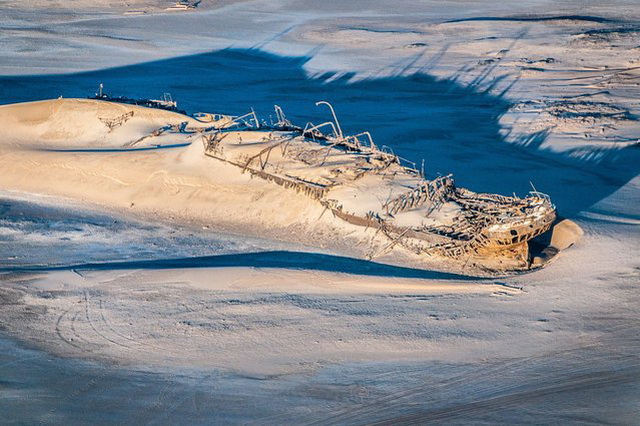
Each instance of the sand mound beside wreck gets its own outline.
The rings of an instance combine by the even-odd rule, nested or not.
[[[166,125],[178,125],[186,120],[192,125],[195,121],[184,115],[164,110],[147,108],[138,106],[86,99],[57,99],[0,106],[0,127],[12,132],[3,132],[0,143],[14,143],[25,147],[50,149],[117,148],[135,141]]]

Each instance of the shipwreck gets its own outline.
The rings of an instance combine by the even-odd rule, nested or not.
[[[533,189],[525,198],[473,192],[457,186],[451,174],[428,180],[415,164],[400,157],[386,146],[378,147],[368,132],[345,136],[333,108],[329,103],[322,101],[316,105],[327,105],[334,119],[317,125],[309,123],[303,127],[292,125],[279,106],[275,107],[276,122],[268,125],[259,121],[254,111],[242,117],[196,115],[200,120],[215,122],[215,126],[198,130],[207,156],[229,163],[252,175],[289,189],[303,193],[340,219],[358,226],[374,228],[388,239],[387,246],[370,253],[369,258],[379,256],[399,245],[417,255],[438,256],[490,271],[512,271],[527,270],[542,266],[554,257],[560,247],[549,245],[536,256],[531,253],[530,242],[548,231],[557,220],[556,208],[547,195]]]
[[[81,152],[85,154],[120,151],[147,151],[151,149],[188,149],[198,165],[217,160],[226,163],[251,176],[302,194],[318,206],[314,210],[336,218],[325,222],[333,240],[344,238],[344,243],[331,240],[330,245],[349,254],[404,265],[462,271],[469,274],[501,274],[532,270],[544,266],[556,258],[559,251],[573,244],[583,232],[573,222],[559,219],[554,205],[549,196],[534,189],[523,197],[474,192],[458,186],[450,174],[429,179],[425,177],[424,168],[398,155],[389,147],[376,144],[370,132],[345,135],[333,108],[328,102],[320,101],[316,105],[328,108],[332,119],[316,124],[309,122],[302,126],[291,123],[279,106],[275,105],[275,119],[261,121],[253,110],[242,116],[208,113],[184,114],[177,110],[177,103],[167,96],[161,100],[114,97],[105,94],[101,87],[95,97],[85,100],[66,101],[59,99],[42,109],[44,115],[53,114],[56,118],[49,118],[55,129],[70,116],[83,117],[81,126],[70,126],[63,132],[46,132],[46,128],[38,128],[31,141],[41,132],[48,137],[60,137],[61,141],[47,140],[42,143],[47,150]],[[290,225],[309,223],[309,217],[300,217],[299,224],[294,219]]]

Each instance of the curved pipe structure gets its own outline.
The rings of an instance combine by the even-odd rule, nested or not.
[[[330,103],[326,101],[318,101],[320,102],[316,102],[316,106],[325,105],[327,105],[331,112],[337,128],[338,132],[337,136],[341,139],[343,139],[343,134],[339,122],[335,113],[334,109]]]

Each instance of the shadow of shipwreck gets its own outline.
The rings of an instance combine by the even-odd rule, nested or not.
[[[85,97],[94,93],[100,82],[109,94],[146,98],[159,96],[164,92],[171,92],[179,107],[191,113],[201,111],[242,115],[252,107],[268,122],[274,102],[281,106],[293,122],[303,125],[310,120],[317,123],[327,120],[326,111],[315,107],[314,101],[327,100],[334,104],[346,134],[370,130],[377,144],[389,146],[399,155],[420,165],[425,160],[425,174],[429,178],[452,173],[458,185],[480,192],[526,195],[533,183],[538,190],[549,194],[564,217],[572,217],[613,193],[635,177],[640,172],[640,148],[632,146],[620,149],[599,150],[595,156],[583,152],[580,156],[558,153],[543,148],[548,132],[531,132],[508,142],[498,119],[513,106],[505,96],[509,87],[495,96],[497,80],[486,70],[463,69],[451,79],[439,79],[427,74],[433,62],[446,53],[446,48],[435,58],[424,58],[422,53],[398,65],[399,72],[358,81],[353,74],[324,73],[310,77],[303,68],[312,57],[284,57],[253,49],[230,49],[121,67],[74,74],[0,77],[0,103],[20,102],[59,97]],[[270,253],[262,256],[240,255],[235,261],[240,263],[253,259],[257,265],[265,265],[264,260],[287,267],[296,267]],[[235,262],[232,258],[223,257],[199,262],[222,262],[229,266]],[[459,84],[463,73],[469,73],[473,85]],[[366,267],[355,261],[349,266],[366,273]],[[427,62],[420,68],[419,61]]]

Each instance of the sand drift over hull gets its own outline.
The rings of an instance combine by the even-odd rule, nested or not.
[[[151,177],[140,167],[150,154],[142,151],[176,148],[180,154],[154,156],[150,169],[162,166],[165,179],[183,182],[185,173],[192,178],[216,179],[221,173],[261,178],[244,181],[243,190],[260,199],[265,185],[277,184],[285,190],[270,195],[281,199],[269,204],[288,206],[290,196],[299,205],[310,204],[309,210],[294,209],[285,219],[277,208],[267,212],[261,211],[260,203],[245,203],[245,211],[258,215],[262,228],[298,226],[297,241],[318,244],[313,239],[306,241],[304,229],[317,226],[308,221],[319,211],[318,221],[332,225],[332,239],[345,237],[341,249],[355,256],[425,267],[443,263],[472,274],[523,271],[542,266],[557,254],[558,247],[533,260],[527,242],[549,230],[556,218],[555,207],[546,195],[534,191],[525,198],[476,193],[456,186],[450,175],[427,180],[414,164],[395,155],[390,148],[376,146],[368,132],[345,137],[331,106],[332,120],[316,125],[309,123],[303,128],[289,122],[280,108],[276,107],[276,123],[267,124],[252,113],[238,117],[200,112],[192,117],[173,112],[105,101],[82,99],[60,99],[0,107],[0,120],[10,125],[14,132],[3,136],[5,143],[18,151],[28,150],[35,156],[54,151],[56,155],[82,154],[85,158],[117,154],[113,161],[136,169],[148,181]],[[99,165],[93,173],[109,180],[128,180],[129,191],[142,194],[139,199],[150,198],[139,178],[119,170],[118,176],[104,176]],[[181,209],[188,217],[190,210],[207,209],[207,202],[181,205]],[[203,198],[203,191],[233,192],[222,181],[219,188],[197,188],[199,198]],[[178,201],[163,193],[159,203]],[[573,243],[564,240],[563,249]]]

